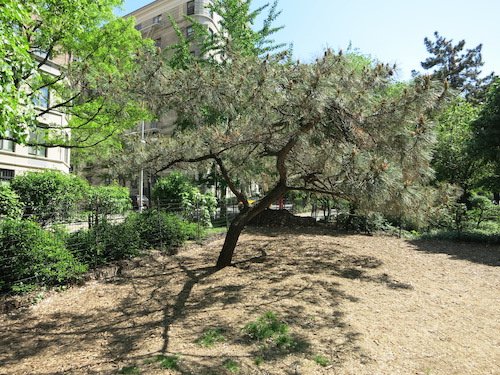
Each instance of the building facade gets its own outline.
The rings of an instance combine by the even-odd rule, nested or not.
[[[207,28],[212,34],[217,31],[220,20],[219,16],[210,11],[209,7],[211,0],[157,0],[128,14],[124,17],[134,17],[136,22],[135,25],[136,29],[140,31],[143,37],[152,39],[155,43],[157,47],[164,48],[172,45],[178,42],[178,37],[169,19],[169,14],[182,31],[185,37],[188,38],[192,36],[194,32],[192,23],[183,16],[188,15]],[[192,53],[196,55],[199,54],[199,49],[193,47]]]
[[[47,169],[58,170],[64,173],[69,173],[70,169],[70,152],[68,148],[55,147],[29,146],[17,144],[10,140],[0,139],[0,183],[8,183],[15,175],[23,173],[27,171],[42,171]],[[38,117],[39,122],[53,125],[58,123],[63,129],[67,123],[67,118],[63,113],[52,110]],[[50,89],[46,88],[39,92],[34,102],[35,107],[41,112],[50,107],[50,103],[55,99],[51,97]],[[60,75],[59,66],[52,62],[48,61],[40,68],[45,72],[55,76]],[[35,141],[40,137],[35,133],[30,133],[28,140]]]
[[[193,24],[185,18],[185,14],[189,16],[205,27],[211,33],[217,32],[219,28],[220,16],[210,11],[209,7],[211,0],[156,0],[132,12],[124,17],[135,17],[135,28],[142,33],[143,38],[148,38],[153,40],[156,46],[162,49],[173,45],[179,42],[178,36],[170,20],[170,16],[180,29],[186,39],[190,37],[194,34]],[[138,133],[143,131],[146,135],[162,133],[167,134],[173,130],[173,124],[176,118],[175,112],[170,112],[157,121],[147,122],[139,124]],[[191,53],[196,56],[200,56],[200,48],[193,44]]]

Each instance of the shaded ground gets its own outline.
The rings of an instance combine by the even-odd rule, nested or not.
[[[240,374],[382,374],[500,374],[499,281],[499,248],[428,241],[407,241],[389,237],[327,234],[318,229],[291,230],[252,228],[245,232],[236,251],[235,266],[217,272],[213,267],[223,239],[200,246],[191,244],[174,257],[154,256],[135,261],[118,276],[104,281],[95,281],[52,296],[26,310],[0,316],[0,374],[118,374],[125,367],[138,366],[143,374],[231,374],[222,364],[230,358],[238,365]],[[260,346],[243,337],[241,328],[267,311],[272,311],[289,326],[291,334],[298,341],[308,343],[307,348],[295,353]],[[207,329],[223,328],[225,340],[207,348],[195,344]],[[158,354],[179,355],[178,370],[163,370],[158,363],[144,363]],[[313,360],[318,354],[329,361],[325,368]],[[261,358],[263,362],[257,366],[255,358]]]

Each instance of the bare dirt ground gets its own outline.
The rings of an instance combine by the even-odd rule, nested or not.
[[[218,238],[201,246],[193,244],[185,247],[176,256],[164,257],[159,254],[131,262],[120,275],[103,281],[93,281],[62,293],[55,293],[32,307],[0,316],[0,374],[117,374],[125,372],[147,374],[232,374],[222,363],[228,359],[233,360],[241,374],[334,374],[351,375],[400,374],[465,375],[500,374],[499,279],[500,247],[429,241],[411,241],[379,236],[346,235],[315,228],[295,230],[253,228],[243,233],[235,255],[235,266],[218,271],[213,267],[223,240]],[[272,311],[289,326],[291,336],[309,346],[297,352],[262,347],[243,336],[241,328],[267,311]],[[201,347],[195,343],[208,329],[222,328],[225,340],[210,347]],[[164,369],[156,362],[146,363],[159,354],[179,356],[177,370]],[[320,355],[328,361],[324,368],[313,360]],[[258,366],[255,362],[256,357],[263,360]]]

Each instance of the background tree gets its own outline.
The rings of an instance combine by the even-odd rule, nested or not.
[[[432,56],[427,58],[421,65],[425,70],[434,69],[432,77],[442,80],[448,80],[450,87],[458,90],[464,94],[467,100],[476,103],[480,103],[484,101],[488,87],[494,80],[494,72],[481,79],[481,68],[484,64],[481,53],[482,47],[482,43],[474,48],[463,51],[465,46],[465,40],[461,40],[455,46],[452,40],[448,40],[442,36],[437,31],[433,34],[437,40],[433,41],[426,37],[424,41],[427,50]]]
[[[436,172],[436,180],[442,182],[446,182],[460,186],[463,190],[463,202],[467,202],[469,196],[473,188],[477,187],[481,177],[488,173],[481,165],[480,161],[473,154],[469,146],[473,138],[473,134],[471,124],[477,117],[479,113],[479,108],[459,97],[455,99],[437,119],[437,141],[433,157],[432,165]]]
[[[251,6],[251,0],[214,0],[209,6],[210,11],[222,17],[217,31],[210,31],[195,19],[189,16],[183,16],[193,23],[194,32],[192,37],[186,38],[182,30],[170,15],[170,21],[177,35],[179,42],[167,47],[164,52],[171,67],[184,69],[196,62],[220,63],[228,59],[229,55],[237,53],[254,56],[262,56],[268,53],[275,53],[286,48],[285,43],[278,44],[272,39],[272,35],[285,27],[283,26],[276,27],[272,26],[282,11],[277,10],[279,0],[275,0],[272,4],[268,3],[252,11]],[[262,28],[255,30],[256,18],[264,16]],[[194,56],[191,52],[193,44],[199,47],[201,52],[199,56]],[[287,48],[291,53],[291,45]],[[267,15],[263,15],[267,9]]]
[[[7,102],[2,101],[0,114],[5,121],[0,127],[0,137],[20,143],[33,144],[40,142],[28,139],[28,133],[35,132],[42,136],[41,143],[47,146],[86,147],[100,144],[146,116],[146,112],[137,106],[137,99],[127,85],[135,82],[127,78],[137,72],[139,59],[137,51],[154,51],[151,41],[143,40],[133,26],[134,19],[115,18],[112,9],[121,4],[121,0],[83,0],[78,2],[67,0],[34,0],[24,1],[22,6],[18,1],[7,0],[2,6],[2,20],[0,28],[0,39],[6,48],[1,52],[6,60],[14,62],[2,71],[2,88],[5,80],[8,90],[2,97],[8,95],[13,99]],[[60,111],[69,118],[68,125],[42,123],[36,119],[52,111]],[[50,60],[61,65],[60,72],[47,73],[43,68]],[[41,95],[45,96],[45,103],[35,112],[32,105]],[[8,106],[14,100],[18,105]],[[21,110],[25,105],[28,110]]]
[[[472,128],[474,132],[474,137],[471,143],[471,152],[481,158],[484,165],[492,172],[490,176],[483,181],[485,185],[489,187],[491,191],[496,192],[495,197],[496,202],[499,203],[500,199],[500,166],[500,80],[497,80],[492,87],[486,103],[482,108],[478,118],[472,124]]]
[[[212,36],[211,34],[205,40],[202,51],[209,56],[215,56],[224,58],[227,54],[227,49],[231,47],[231,54],[238,53],[245,55],[262,56],[268,53],[272,53],[277,51],[286,47],[285,43],[278,44],[272,39],[272,35],[285,27],[283,26],[273,26],[282,11],[278,11],[278,0],[274,0],[272,4],[268,3],[252,11],[251,6],[252,0],[214,0],[210,6],[210,10],[221,17],[220,26],[220,30]],[[264,18],[263,23],[261,28],[254,30],[256,19],[263,14],[267,9],[267,14]]]
[[[35,61],[29,53],[29,47],[27,39],[19,32],[19,25],[26,23],[30,18],[30,14],[34,11],[27,4],[14,0],[5,0],[0,5],[0,123],[0,136],[6,136],[8,131],[8,135],[17,139],[26,139],[25,129],[28,125],[28,120],[32,118],[34,113],[33,108],[28,93],[24,90],[20,90],[20,77],[34,75]],[[12,128],[8,126],[10,124],[17,124],[17,126]]]
[[[241,231],[250,220],[287,192],[294,190],[327,194],[354,202],[358,210],[373,209],[387,210],[388,202],[398,200],[399,206],[392,204],[390,208],[400,210],[432,175],[429,165],[434,134],[429,120],[445,96],[443,89],[437,89],[429,77],[417,78],[413,83],[395,85],[392,79],[393,68],[383,64],[365,65],[356,56],[327,53],[314,64],[285,64],[286,56],[273,56],[263,59],[238,53],[230,56],[230,64],[196,65],[178,71],[166,66],[160,71],[152,70],[143,74],[154,75],[149,90],[155,94],[150,96],[156,106],[166,111],[174,109],[185,126],[168,138],[160,138],[134,152],[136,159],[147,164],[153,173],[178,165],[215,162],[230,189],[245,207],[232,222],[217,264],[218,268],[229,265]],[[248,204],[248,198],[235,182],[248,178],[270,187],[262,199],[252,207]]]

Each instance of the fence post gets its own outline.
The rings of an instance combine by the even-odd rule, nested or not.
[[[200,226],[200,219],[199,204],[199,200],[197,196],[196,200],[196,204],[195,209],[196,207],[197,225],[197,239],[198,243],[201,239]]]

